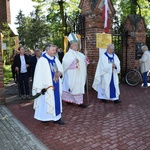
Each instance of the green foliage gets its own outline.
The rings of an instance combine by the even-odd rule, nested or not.
[[[8,82],[9,84],[11,80],[12,82],[13,77],[12,79],[11,66],[9,65],[5,65],[3,66],[4,76],[4,85],[8,84]]]
[[[38,3],[34,6],[35,10],[35,11],[30,13],[30,16],[26,17],[25,17],[21,10],[16,18],[17,20],[16,24],[18,25],[18,29],[20,44],[27,46],[25,47],[29,47],[32,49],[37,48],[35,47],[43,48],[43,45],[48,42],[51,42],[59,47],[63,47],[63,36],[68,34],[69,32],[73,30],[74,22],[77,15],[79,11],[78,5],[79,5],[80,0],[68,0],[64,1],[60,0],[55,1],[51,0],[31,0]]]
[[[59,2],[51,1],[51,7],[48,8],[47,20],[50,25],[51,37],[52,41],[53,39],[54,44],[58,45],[59,47],[63,47],[63,36],[66,35],[72,31],[74,31],[73,30],[75,19],[77,16],[79,12],[79,10],[78,6],[80,1],[78,0],[74,0],[66,1],[62,2],[61,0]],[[46,1],[47,3],[48,5],[48,1]]]
[[[11,63],[9,61],[10,56],[12,53],[12,51],[15,47],[15,39],[16,38],[12,37],[12,32],[9,26],[8,27],[8,23],[3,23],[3,27],[2,34],[4,35],[3,39],[3,43],[6,43],[6,50],[3,50],[3,57],[4,65],[6,63],[7,64]]]
[[[150,48],[150,31],[149,27],[150,29],[149,23],[150,25],[150,0],[112,0],[114,4],[116,12],[116,16],[115,20],[116,22],[114,26],[115,27],[120,27],[121,29],[121,24],[123,24],[126,18],[129,14],[136,14],[140,15],[144,18],[147,28],[147,34],[146,43],[149,48]]]
[[[59,47],[63,47],[63,36],[68,34],[69,33],[74,30],[74,23],[78,21],[76,19],[78,15],[79,13],[80,15],[80,11],[78,7],[80,2],[80,0],[32,0],[33,2],[37,2],[37,5],[33,6],[35,7],[35,11],[30,14],[30,16],[26,17],[20,12],[17,17],[18,30],[20,42],[19,43],[31,48],[39,47],[43,47],[43,44],[47,42],[51,42],[59,46]],[[145,21],[147,25],[150,24],[150,9],[149,11],[150,4],[149,0],[112,0],[113,3],[115,7],[116,13],[116,22],[119,22],[115,25],[117,26],[121,26],[124,22],[126,18],[129,14],[138,14],[144,17]]]
[[[22,45],[26,44],[24,43],[25,41],[25,37],[24,36],[26,33],[25,28],[26,30],[26,20],[25,16],[22,12],[21,9],[19,13],[16,17],[17,22],[14,23],[20,27],[17,28],[19,36],[20,44]]]
[[[148,47],[150,51],[150,29],[147,29],[147,33],[146,44]]]
[[[43,42],[48,39],[49,30],[48,23],[47,25],[46,19],[41,10],[39,5],[39,7],[36,7],[36,8],[35,12],[31,12],[30,15],[31,16],[25,17],[24,15],[21,10],[16,18],[17,20],[16,24],[18,25],[18,29],[20,44],[30,48],[32,49],[36,49],[34,48],[38,47],[42,48],[43,46]]]
[[[148,26],[150,23],[150,1],[148,0],[112,0],[115,7],[117,17],[119,18],[120,22],[124,22],[125,18],[130,14],[138,14],[142,16],[145,20],[145,21]]]

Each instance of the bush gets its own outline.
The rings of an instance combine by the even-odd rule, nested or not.
[[[11,65],[5,65],[3,66],[4,76],[4,85],[7,85],[11,80],[12,82],[13,77],[12,79]]]

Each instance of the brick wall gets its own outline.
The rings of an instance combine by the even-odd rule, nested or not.
[[[139,66],[139,62],[137,58],[136,60],[136,45],[137,41],[139,43],[145,43],[146,41],[146,28],[145,23],[143,18],[137,15],[129,15],[126,20],[124,26],[124,27],[128,33],[128,40],[127,44],[128,44],[127,50],[126,51],[125,43],[122,45],[124,45],[123,50],[123,65],[122,70],[125,75],[126,72],[124,71],[128,71],[130,70],[138,67]],[[127,59],[125,58],[127,57]],[[127,53],[127,56],[126,55]]]
[[[0,30],[2,27],[2,22],[6,22],[11,23],[10,10],[10,0],[0,0]]]
[[[99,57],[99,51],[96,47],[96,33],[102,33],[103,29],[104,23],[101,17],[102,15],[102,9],[98,8],[103,0],[98,0],[93,3],[97,3],[97,4],[94,9],[91,0],[81,0],[80,7],[82,11],[82,13],[85,17],[85,35],[88,39],[86,44],[88,53],[89,60],[90,58],[91,63],[88,67],[88,74],[89,88],[93,87],[92,86],[93,81]],[[146,27],[143,18],[137,15],[129,15],[126,20],[124,24],[124,28],[127,32],[128,30],[128,35],[127,48],[125,45],[125,39],[123,42],[122,61],[121,59],[122,67],[122,76],[124,76],[126,72],[139,66],[138,59],[137,61],[135,56],[136,50],[136,43],[145,43],[146,39]],[[111,0],[108,0],[109,4],[109,8],[111,13],[109,13],[109,19],[110,29],[109,33],[112,33],[111,26],[112,28],[112,21],[115,11]],[[82,39],[82,46],[84,50],[84,36]]]
[[[89,38],[87,38],[86,48],[88,52],[88,56],[90,60],[91,64],[88,67],[88,76],[89,88],[92,88],[92,85],[95,74],[96,69],[99,57],[99,49],[96,48],[96,33],[103,33],[104,23],[104,22],[101,17],[102,17],[102,10],[98,8],[102,0],[100,0],[97,2],[97,6],[93,10],[91,6],[90,0],[81,0],[80,7],[82,11],[82,13],[85,17],[85,36]],[[109,31],[111,34],[112,18],[114,13],[114,9],[112,5],[111,1],[109,1],[109,6],[112,13],[113,14],[109,14],[109,19],[110,31]],[[84,48],[84,39],[82,39],[82,40],[83,50]]]

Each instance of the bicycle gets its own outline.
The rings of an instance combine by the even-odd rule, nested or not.
[[[136,86],[140,83],[142,82],[142,76],[140,71],[138,70],[140,70],[140,66],[135,69],[131,70],[126,74],[125,79],[126,83],[131,86]]]

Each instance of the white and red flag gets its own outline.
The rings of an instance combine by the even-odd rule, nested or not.
[[[104,4],[102,12],[102,18],[104,21],[104,32],[107,33],[109,32],[108,17],[108,6],[109,8],[108,4],[108,0],[104,0]]]

